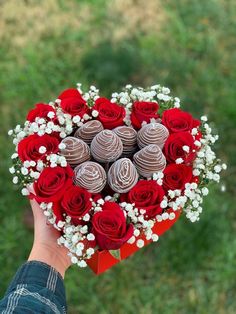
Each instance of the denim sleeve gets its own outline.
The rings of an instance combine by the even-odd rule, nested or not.
[[[17,313],[17,314],[38,313],[42,314],[47,313],[66,313],[67,310],[64,283],[60,274],[53,268],[45,263],[37,261],[29,261],[22,265],[18,270],[8,288],[2,300],[0,300],[0,313],[4,314]]]

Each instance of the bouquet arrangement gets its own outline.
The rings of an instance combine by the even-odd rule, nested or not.
[[[81,84],[77,84],[77,88],[71,88],[62,92],[55,101],[48,104],[40,103],[36,104],[34,109],[30,110],[23,126],[17,125],[15,129],[9,131],[16,149],[12,157],[13,166],[9,169],[13,176],[13,183],[22,185],[22,194],[35,199],[52,225],[62,233],[57,243],[68,248],[72,263],[84,268],[87,264],[98,274],[150,242],[158,240],[159,235],[171,227],[182,211],[193,222],[198,221],[202,210],[203,196],[208,194],[207,184],[211,181],[219,182],[221,170],[226,168],[215,155],[212,146],[218,138],[218,134],[213,136],[205,115],[200,120],[194,119],[191,114],[180,109],[180,98],[170,96],[170,89],[156,85],[146,88],[127,86],[119,93],[113,93],[111,99],[101,97],[97,88],[93,86],[86,92],[82,91]]]

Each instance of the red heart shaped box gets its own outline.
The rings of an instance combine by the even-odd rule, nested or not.
[[[113,266],[134,253],[139,250],[139,249],[135,243],[133,244],[125,243],[125,244],[121,246],[120,251],[121,260],[117,259],[110,254],[109,251],[105,250],[97,250],[87,262],[88,266],[92,269],[95,274],[100,274],[104,272]],[[153,233],[157,234],[159,236],[166,232],[166,231],[172,227],[179,217],[181,212],[180,210],[176,211],[175,212],[175,218],[172,220],[164,220],[160,222],[156,222],[153,228]],[[145,242],[144,246],[145,246],[153,241],[151,240],[146,240],[145,236],[144,235],[140,235],[137,239],[141,239]],[[174,211],[171,209],[166,212],[170,213]]]

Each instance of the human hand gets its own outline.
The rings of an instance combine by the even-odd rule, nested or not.
[[[34,241],[32,249],[28,259],[28,261],[35,260],[43,262],[55,268],[62,276],[64,279],[65,272],[71,264],[70,257],[66,254],[68,254],[68,250],[64,246],[60,246],[57,244],[57,240],[60,236],[60,232],[53,227],[52,225],[47,222],[47,219],[39,205],[35,200],[29,200],[32,208],[34,219]]]

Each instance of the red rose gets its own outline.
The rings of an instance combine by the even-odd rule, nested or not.
[[[51,106],[47,104],[39,103],[35,105],[37,107],[31,110],[30,110],[27,116],[27,120],[31,122],[34,122],[37,117],[46,119],[47,120],[51,120],[55,121],[56,119],[56,114],[55,109]],[[54,113],[54,117],[50,119],[48,116],[49,111]]]
[[[197,149],[196,148],[194,144],[194,140],[192,135],[188,132],[177,132],[179,133],[174,133],[170,134],[165,143],[163,151],[166,158],[169,163],[175,163],[176,159],[181,158],[182,158],[184,163],[191,163],[197,154],[193,151]],[[189,152],[187,152],[183,150],[183,146],[188,146],[189,148]]]
[[[37,202],[55,202],[62,198],[65,192],[73,183],[72,179],[74,174],[71,166],[63,167],[58,166],[53,168],[51,167],[44,168],[39,177],[37,181],[34,182],[34,189],[36,196],[31,194],[31,197],[36,199]]]
[[[101,211],[95,213],[92,219],[92,231],[95,235],[96,241],[100,249],[105,250],[114,250],[119,249],[122,245],[128,241],[133,234],[133,225],[126,222],[126,218],[123,211],[117,203],[113,202],[105,202],[103,206]]]
[[[93,109],[98,111],[100,113],[99,114],[97,118],[103,125],[105,129],[112,129],[125,124],[123,120],[124,120],[126,113],[124,107],[120,106],[119,105],[115,103],[111,103],[109,99],[103,98],[98,98],[95,102]]]
[[[61,217],[63,217],[63,213],[65,213],[73,219],[71,220],[74,225],[82,224],[85,222],[84,221],[80,219],[87,213],[90,211],[92,204],[90,200],[91,196],[91,195],[86,189],[76,186],[71,186],[65,191],[61,200],[56,204],[54,204],[53,209],[54,213],[56,216],[58,220],[65,220]]]
[[[74,116],[78,115],[79,116],[82,118],[84,114],[89,113],[89,107],[88,107],[86,102],[82,97],[78,90],[74,89],[67,89],[60,94],[58,98],[62,100],[61,101],[60,105],[64,112]]]
[[[144,121],[148,123],[150,122],[150,119],[155,118],[155,119],[159,118],[159,114],[157,112],[159,108],[159,107],[158,103],[154,102],[137,101],[133,103],[131,116],[130,116],[133,127],[137,129],[140,129]]]
[[[145,218],[149,219],[153,218],[158,214],[162,213],[162,209],[160,206],[161,201],[162,201],[165,194],[163,188],[159,185],[158,185],[156,181],[152,180],[141,180],[126,194],[121,195],[121,201],[124,201],[130,203],[134,203],[135,205],[139,210],[143,209],[147,212],[144,214]]]
[[[170,190],[174,190],[178,189],[182,190],[185,188],[185,184],[191,182],[193,177],[192,170],[193,170],[191,166],[187,166],[183,164],[169,164],[164,170],[163,188],[167,191]]]
[[[162,124],[167,127],[170,132],[174,133],[178,132],[191,131],[193,127],[194,128],[199,126],[200,125],[200,121],[193,119],[192,115],[189,113],[181,110],[177,108],[173,108],[171,109],[165,110],[162,116]]]
[[[82,96],[78,90],[74,88],[70,88],[65,90],[58,96],[58,99],[62,99],[60,100],[67,98],[73,98],[71,97],[78,98],[82,98]]]
[[[18,155],[22,162],[29,160],[38,161],[36,160],[42,159],[48,154],[53,153],[57,153],[58,151],[59,140],[56,137],[45,134],[41,136],[37,135],[38,134],[33,134],[21,140],[18,145]],[[45,153],[40,153],[38,149],[42,146],[46,148],[46,149]]]

